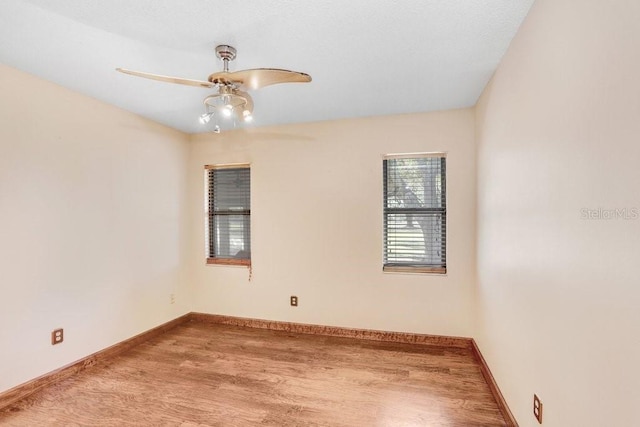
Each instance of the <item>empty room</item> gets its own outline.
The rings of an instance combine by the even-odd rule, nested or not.
[[[640,425],[640,287],[640,3],[636,0],[337,1],[229,0],[2,0],[0,8],[0,426],[512,426],[587,427]]]

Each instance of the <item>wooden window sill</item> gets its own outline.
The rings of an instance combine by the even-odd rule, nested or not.
[[[438,274],[446,274],[447,272],[446,267],[422,267],[400,266],[383,266],[383,272],[396,273],[415,273]]]
[[[215,258],[207,258],[206,264],[217,265],[245,266],[250,267],[251,265],[251,259],[237,259]]]

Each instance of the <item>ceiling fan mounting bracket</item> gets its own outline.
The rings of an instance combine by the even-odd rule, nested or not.
[[[228,65],[229,61],[233,61],[235,59],[237,52],[235,48],[229,45],[218,45],[215,49],[217,57],[223,61],[224,72],[228,72]]]
[[[229,45],[218,45],[215,49],[217,57],[222,60],[226,59],[231,61],[235,59],[236,55],[237,52],[235,48]]]

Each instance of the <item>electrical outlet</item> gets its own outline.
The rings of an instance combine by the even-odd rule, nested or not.
[[[54,345],[62,343],[64,338],[63,332],[63,328],[59,328],[52,331],[51,336],[51,344]]]
[[[298,306],[298,297],[296,296],[291,296],[290,299],[290,305],[293,306]]]
[[[170,304],[175,304],[175,294],[170,294]]]
[[[542,423],[543,405],[539,398],[536,394],[534,394],[533,405],[533,413],[540,425]]]

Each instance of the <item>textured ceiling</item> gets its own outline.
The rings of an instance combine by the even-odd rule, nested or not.
[[[232,70],[266,67],[283,68],[306,72],[314,78],[309,84],[274,85],[252,93],[255,104],[255,126],[460,108],[474,105],[534,0],[319,0],[315,1],[293,0],[1,0],[0,5],[0,62],[189,133],[205,131],[197,119],[203,111],[202,99],[213,90],[163,83],[124,75],[113,71],[117,67],[202,80],[222,67],[213,50],[216,44],[230,44],[238,49],[238,58],[230,64]]]

